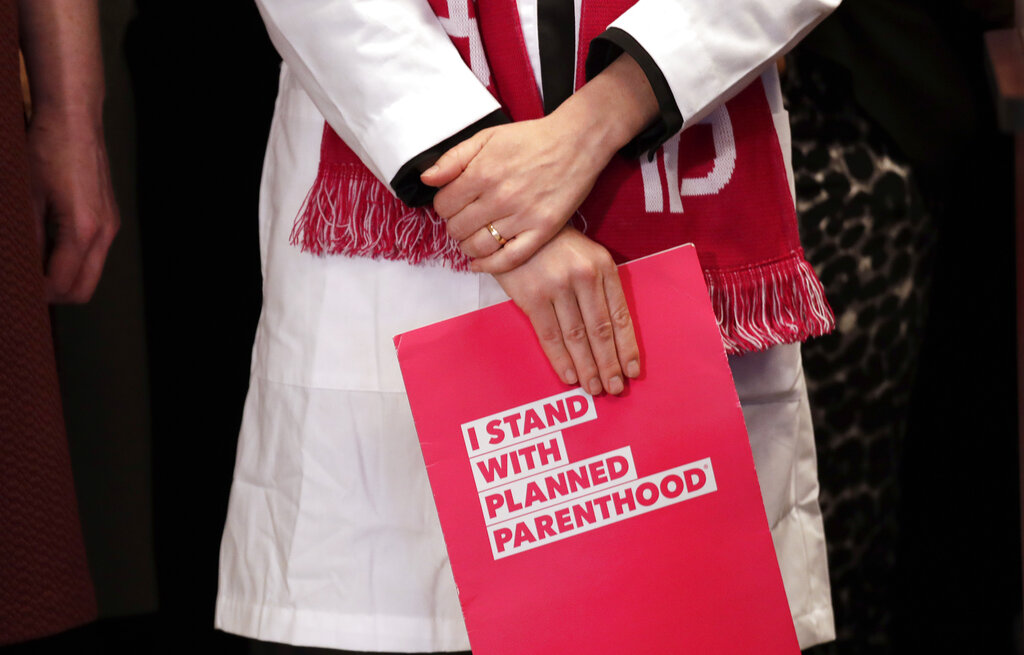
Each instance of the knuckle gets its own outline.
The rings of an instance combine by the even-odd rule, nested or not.
[[[544,328],[538,332],[538,337],[541,343],[551,346],[562,344],[562,334],[555,328]]]
[[[464,174],[468,177],[468,182],[475,187],[484,187],[491,186],[493,182],[493,174],[489,167],[479,165],[475,166],[471,164],[466,170]]]
[[[497,183],[494,195],[495,201],[502,207],[506,207],[519,195],[514,183],[511,180],[505,179]]]
[[[577,283],[593,283],[598,278],[598,273],[594,266],[587,262],[576,262],[570,270],[570,276],[571,280]]]
[[[100,232],[100,226],[95,220],[87,220],[80,223],[77,233],[78,240],[82,243],[87,244],[92,242]]]
[[[616,309],[612,312],[611,319],[615,327],[621,329],[628,328],[631,324],[631,317],[628,308],[623,306]]]
[[[604,320],[595,324],[592,328],[591,333],[596,340],[603,341],[607,341],[612,339],[614,332],[614,328],[612,322],[609,320]]]
[[[551,280],[550,280],[547,286],[551,291],[553,295],[562,296],[570,294],[572,290],[572,286],[570,278],[566,277],[557,277]]]
[[[557,224],[560,218],[559,213],[550,208],[546,207],[537,211],[538,219],[543,225],[550,226]]]
[[[588,339],[588,334],[584,325],[573,325],[564,330],[564,337],[566,341],[575,344],[579,344],[586,343]]]

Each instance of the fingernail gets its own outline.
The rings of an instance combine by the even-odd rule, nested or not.
[[[599,378],[595,377],[596,378],[592,378],[588,385],[589,391],[592,395],[596,395],[600,394],[602,390],[602,386]]]
[[[431,175],[435,173],[439,170],[439,166],[435,165],[433,165],[424,172],[423,175]]]
[[[576,384],[578,379],[574,370],[570,368],[566,370],[564,374],[564,378],[568,384]]]
[[[639,376],[640,372],[640,367],[638,361],[632,360],[627,364],[626,371],[626,375],[631,378],[635,378]]]
[[[613,376],[609,381],[608,389],[609,393],[615,395],[619,394],[623,391],[624,387],[622,379],[618,376]]]

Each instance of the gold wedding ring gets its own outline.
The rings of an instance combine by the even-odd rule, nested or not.
[[[486,226],[492,237],[498,242],[500,246],[504,246],[507,242],[507,241],[496,229],[493,224],[489,224]]]

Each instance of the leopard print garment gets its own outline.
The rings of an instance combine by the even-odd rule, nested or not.
[[[799,56],[788,58],[783,85],[793,128],[793,161],[801,237],[808,258],[821,279],[838,321],[834,334],[805,343],[803,354],[818,449],[819,473],[838,641],[811,650],[814,654],[891,652],[892,589],[897,533],[897,472],[926,307],[934,229],[909,169],[882,131],[861,112],[842,83],[825,64]]]

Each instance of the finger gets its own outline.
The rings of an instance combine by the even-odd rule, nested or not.
[[[609,312],[614,330],[615,345],[620,365],[628,378],[637,378],[640,374],[640,361],[638,345],[633,324],[617,269],[613,268],[611,272],[604,276],[604,289]]]
[[[46,280],[49,300],[59,302],[64,301],[74,286],[82,266],[84,259],[95,233],[86,235],[69,234],[65,232],[57,235],[56,242],[47,264]]]
[[[554,303],[555,311],[564,344],[573,362],[574,367],[581,385],[585,390],[594,395],[600,394],[603,389],[598,368],[592,355],[586,326],[575,297],[570,291],[559,296]]]
[[[588,277],[578,281],[575,287],[577,298],[586,329],[591,351],[599,371],[604,389],[612,394],[620,394],[624,389],[624,380],[616,350],[615,331],[609,311],[602,276]]]
[[[483,147],[489,137],[489,132],[485,130],[478,133],[448,150],[436,161],[434,165],[421,174],[421,181],[430,186],[441,187],[456,179]]]
[[[84,257],[77,278],[68,294],[64,298],[65,302],[82,303],[88,302],[92,298],[102,274],[105,262],[116,231],[113,227],[101,230]]]
[[[496,217],[500,220],[507,218],[512,212],[506,207],[493,201],[493,194],[489,194],[486,189],[478,188],[478,180],[472,175],[468,175],[441,190],[438,194],[446,194],[438,204],[446,211],[463,202],[467,203],[453,213],[448,213],[446,228],[447,234],[456,241],[462,242],[491,223],[497,225]],[[503,234],[507,239],[515,235],[515,229]],[[437,211],[441,216],[445,216],[443,212]],[[462,199],[455,199],[458,195]]]
[[[525,230],[509,240],[504,246],[488,256],[472,261],[470,267],[472,271],[494,274],[506,272],[518,267],[525,262],[547,242],[537,230]]]
[[[556,373],[563,382],[571,385],[577,383],[578,379],[572,359],[564,344],[562,332],[557,319],[553,305],[546,303],[544,305],[528,313],[529,318],[543,350]]]
[[[436,193],[433,202],[433,208],[438,215],[447,221],[461,213],[470,210],[477,202],[487,187],[476,176],[469,172],[457,178]],[[466,230],[467,234],[473,230]],[[481,206],[481,210],[487,209]]]
[[[468,256],[472,258],[479,258],[486,257],[495,253],[503,246],[486,226],[475,231],[459,243],[461,250]],[[515,234],[515,227],[516,221],[507,216],[490,223],[503,238],[510,237]],[[507,239],[507,243],[512,239]]]

